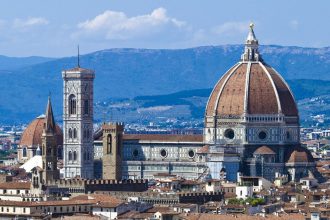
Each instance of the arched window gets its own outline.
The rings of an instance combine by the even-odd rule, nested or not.
[[[76,139],[77,137],[77,129],[75,127],[73,130],[73,138]]]
[[[76,96],[72,94],[69,96],[68,104],[70,105],[68,105],[69,109],[69,115],[76,114],[77,107],[76,104]]]
[[[73,153],[73,160],[76,161],[77,159],[77,152],[75,150]]]
[[[84,100],[84,114],[87,115],[89,114],[89,104],[88,100]]]
[[[68,135],[71,140],[72,138],[72,130],[73,129],[69,128]]]
[[[25,146],[23,149],[22,155],[23,153],[23,157],[27,157],[27,150]]]
[[[71,161],[72,161],[72,153],[73,152],[69,151],[68,156],[68,160]]]
[[[107,153],[110,153],[111,155],[112,151],[112,136],[113,135],[109,134],[107,136]]]

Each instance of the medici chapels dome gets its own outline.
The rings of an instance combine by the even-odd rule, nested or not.
[[[307,175],[302,169],[297,171],[297,164],[287,163],[287,156],[301,149],[299,132],[300,130],[298,110],[294,97],[288,85],[279,73],[265,62],[262,58],[258,48],[259,44],[253,29],[252,23],[246,40],[244,51],[239,61],[224,74],[216,84],[210,96],[206,107],[205,116],[204,141],[209,147],[209,161],[210,173],[213,178],[218,178],[217,171],[225,167],[228,173],[233,175],[239,171],[247,175],[252,175],[263,176],[269,179],[273,179],[276,173],[291,175],[291,180]],[[313,167],[313,161],[309,160],[303,163],[305,167]],[[228,178],[235,179],[234,175]]]

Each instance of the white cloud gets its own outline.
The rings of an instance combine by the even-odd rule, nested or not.
[[[49,21],[47,19],[40,17],[30,17],[32,18],[22,19],[18,19],[18,18],[14,20],[13,25],[14,28],[27,28],[35,26],[40,26],[49,24]]]
[[[295,30],[298,29],[299,23],[299,21],[297,20],[292,20],[289,22],[289,26],[293,29]]]
[[[242,33],[246,33],[248,30],[249,24],[250,22],[245,21],[241,22],[241,21],[239,22],[226,22],[220,25],[213,28],[212,31],[217,34],[222,35],[233,35]]]
[[[150,35],[157,33],[164,32],[169,32],[174,29],[181,29],[186,27],[186,23],[175,18],[169,17],[167,14],[166,9],[162,8],[157,8],[149,14],[142,15],[131,17],[129,17],[123,12],[114,11],[108,10],[92,19],[79,23],[78,27],[80,31],[78,34],[96,35],[99,34],[107,39],[121,40]]]

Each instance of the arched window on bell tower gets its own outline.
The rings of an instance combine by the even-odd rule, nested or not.
[[[77,106],[76,96],[72,94],[69,96],[68,105],[69,111],[69,115],[73,115],[77,113],[77,108],[76,104]]]
[[[73,153],[73,160],[76,161],[77,161],[77,152],[75,150]]]
[[[73,129],[69,128],[68,135],[71,140],[72,138],[72,130]]]
[[[76,139],[77,137],[77,129],[75,127],[73,130],[73,138]]]

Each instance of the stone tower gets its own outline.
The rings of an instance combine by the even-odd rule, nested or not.
[[[103,179],[109,179],[122,180],[122,174],[121,170],[122,164],[122,153],[123,139],[122,141],[123,135],[123,129],[124,127],[122,123],[112,123],[108,124],[104,124],[102,127],[103,131],[103,155],[102,159]]]
[[[94,179],[93,164],[93,157],[94,153],[93,140],[93,83],[95,76],[94,70],[85,69],[80,67],[78,61],[78,67],[63,71],[62,76],[64,81],[63,102],[63,112],[64,154],[63,152],[65,178],[72,178],[79,177],[89,179]]]
[[[56,135],[56,126],[54,118],[53,113],[50,97],[49,97],[46,111],[45,115],[45,119],[43,131],[42,136],[42,151],[41,155],[42,157],[42,183],[46,184],[47,182],[52,180],[59,179],[59,171],[57,168],[57,156],[58,149]]]

